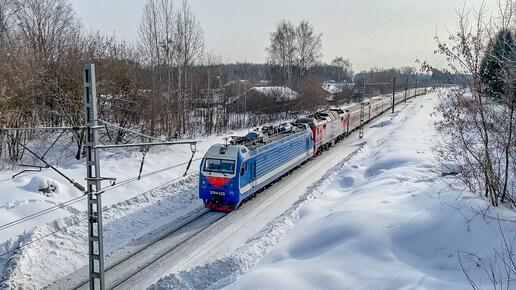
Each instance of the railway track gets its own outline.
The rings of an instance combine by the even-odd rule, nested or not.
[[[176,220],[166,225],[161,227],[146,235],[154,235],[153,239],[123,248],[110,255],[110,259],[106,261],[105,285],[107,289],[113,289],[131,277],[135,275],[181,245],[213,223],[226,215],[226,213],[214,212],[204,208],[200,208],[181,220]],[[89,289],[88,271],[87,267],[84,267],[61,280],[49,285],[44,289]]]
[[[172,232],[166,236],[154,242],[144,249],[107,270],[106,273],[106,288],[113,289],[119,286],[130,278],[134,276],[162,258],[167,254],[185,243],[192,237],[198,234],[204,230],[209,226],[226,215],[226,213],[216,212],[211,212],[206,208],[200,215],[186,223],[185,225]],[[77,288],[80,289],[88,289],[89,285],[86,283]],[[118,275],[109,275],[113,272]]]

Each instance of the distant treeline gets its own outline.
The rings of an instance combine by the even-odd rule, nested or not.
[[[375,68],[368,71],[362,71],[348,77],[342,77],[340,67],[329,64],[322,63],[314,67],[310,70],[310,77],[323,81],[330,80],[350,82],[361,83],[365,80],[368,82],[390,82],[395,77],[399,83],[405,84],[405,80],[408,80],[410,84],[414,84],[416,77],[422,85],[459,84],[464,84],[472,79],[472,75],[460,74],[453,74],[437,70],[433,73],[418,73],[415,67],[389,68],[391,69]],[[281,85],[281,79],[274,74],[274,66],[270,64],[249,63],[243,62],[224,64],[219,65],[221,72],[230,79],[252,80],[258,84],[260,80],[270,80],[273,85]]]

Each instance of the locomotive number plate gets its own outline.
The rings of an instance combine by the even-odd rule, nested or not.
[[[225,192],[215,191],[210,191],[211,196],[212,195],[225,196]]]

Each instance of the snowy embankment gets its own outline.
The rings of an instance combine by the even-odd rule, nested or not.
[[[456,177],[441,177],[441,167],[435,160],[433,152],[440,137],[434,126],[437,117],[431,115],[438,100],[435,93],[417,99],[396,117],[376,124],[371,130],[380,128],[389,133],[381,138],[373,138],[350,160],[345,162],[307,191],[306,201],[298,203],[289,211],[278,218],[234,253],[203,266],[165,276],[150,288],[180,288],[227,287],[233,289],[393,289],[405,288],[442,289],[471,289],[462,269],[459,254],[464,268],[478,287],[487,288],[493,286],[485,273],[493,256],[493,248],[502,253],[500,227],[511,234],[516,228],[512,222],[499,222],[492,217],[510,220],[516,219],[514,212],[505,208],[492,208],[482,199],[453,186]]]
[[[9,240],[2,244],[2,252],[21,246],[21,248],[0,258],[4,270],[2,274],[2,286],[8,288],[23,288],[36,289],[44,286],[56,279],[61,278],[87,264],[88,243],[86,213],[81,212],[26,231],[15,239]],[[161,186],[127,200],[105,207],[104,218],[105,254],[109,254],[125,246],[138,245],[146,234],[172,221],[177,220],[203,207],[202,203],[197,197],[197,175],[192,175],[184,179],[167,186]]]
[[[462,271],[458,256],[462,252],[473,253],[486,262],[501,245],[501,236],[497,221],[479,216],[470,220],[480,210],[489,208],[488,203],[478,197],[449,186],[450,177],[440,178],[440,166],[434,161],[433,150],[439,135],[434,126],[431,115],[437,100],[434,94],[426,97],[420,108],[402,123],[382,124],[397,127],[388,138],[372,142],[351,162],[339,172],[338,176],[318,198],[306,203],[299,211],[299,219],[291,232],[254,267],[229,287],[234,289],[339,288],[374,289],[422,288],[437,289],[470,289],[471,287]],[[483,274],[483,270],[463,255],[462,260],[465,268],[478,286],[491,287],[490,281]],[[513,212],[503,208],[486,210],[486,214],[512,220],[516,218]],[[502,222],[502,228],[515,230],[514,224]]]
[[[87,265],[87,239],[86,200],[82,194],[54,171],[47,169],[40,172],[28,172],[11,179],[18,171],[8,170],[0,171],[0,184],[4,190],[0,194],[0,287],[38,289]],[[117,182],[113,187],[107,182],[103,183],[104,227],[105,247],[104,251],[106,255],[115,254],[113,260],[119,259],[115,252],[124,247],[138,245],[151,238],[148,234],[154,230],[190,216],[203,206],[197,192],[199,160],[213,143],[223,143],[223,138],[232,135],[245,135],[248,129],[220,135],[198,138],[197,151],[187,177],[182,178],[191,154],[189,146],[178,146],[152,149],[146,156],[141,180],[137,180],[142,155],[134,151],[101,152],[101,174],[105,177],[117,177]],[[52,160],[64,174],[84,185],[85,169],[84,160],[76,161],[67,151],[65,144],[58,149],[50,151],[48,160]],[[44,152],[53,140],[45,144],[38,144],[33,149],[38,152]],[[46,193],[43,188],[49,189]],[[110,261],[109,255],[106,260]]]
[[[9,178],[16,172],[8,170],[0,173],[0,183],[3,189],[0,199],[0,286],[8,288],[39,288],[78,269],[87,264],[87,241],[86,200],[79,191],[53,171],[49,170],[33,173],[25,173],[13,179]],[[203,206],[197,195],[197,172],[200,161],[194,161],[189,169],[190,176],[180,178],[184,173],[191,154],[189,146],[177,146],[172,148],[150,151],[146,157],[141,180],[136,179],[142,155],[137,152],[102,152],[101,157],[101,175],[107,177],[117,177],[117,183],[113,186],[103,182],[103,193],[105,237],[105,254],[107,255],[122,247],[137,243],[145,234],[169,222],[179,219]],[[84,185],[85,168],[83,160],[74,162],[70,156],[61,161],[60,170],[73,179]],[[198,140],[196,159],[201,157],[212,144],[220,142],[224,136],[212,136]],[[53,192],[44,193],[38,189],[49,186],[54,187]],[[18,219],[42,212],[21,223],[15,223]],[[61,206],[55,206],[68,201],[73,201]],[[168,168],[162,172],[153,173]]]

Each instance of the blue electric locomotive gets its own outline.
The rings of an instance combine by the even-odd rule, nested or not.
[[[205,207],[216,210],[229,211],[235,210],[243,200],[313,156],[313,148],[314,148],[312,131],[307,124],[283,124],[275,127],[270,126],[251,132],[243,137],[232,137],[227,145],[219,144],[213,145],[205,155],[200,165],[199,196],[204,201]]]

